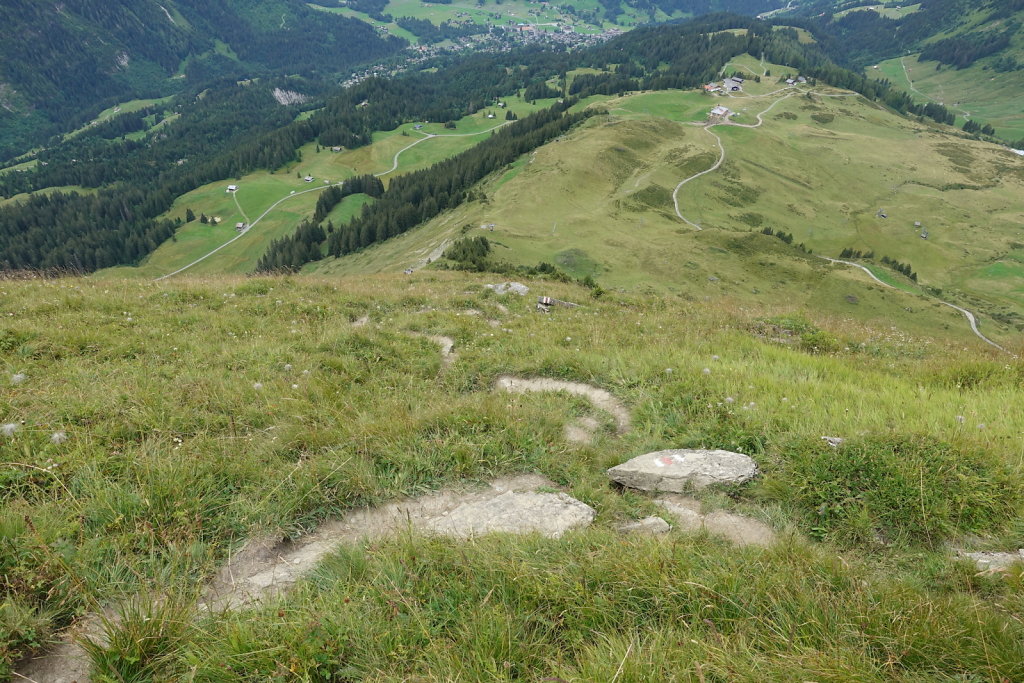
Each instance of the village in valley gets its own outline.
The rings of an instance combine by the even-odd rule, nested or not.
[[[508,52],[525,45],[534,45],[577,49],[589,47],[623,34],[624,30],[618,27],[599,28],[583,23],[573,15],[560,15],[560,21],[541,21],[541,9],[531,9],[526,17],[512,17],[513,13],[506,15],[493,13],[481,32],[433,43],[424,42],[410,46],[394,57],[353,73],[341,83],[346,88],[373,77],[390,77],[417,67],[426,68],[433,60],[462,53],[495,52]],[[466,12],[457,12],[450,24],[455,27],[467,27],[478,23]],[[376,29],[382,34],[390,34],[391,30],[387,24],[379,24]],[[533,3],[542,8],[548,8],[546,2]],[[432,3],[422,3],[422,7],[429,8]]]

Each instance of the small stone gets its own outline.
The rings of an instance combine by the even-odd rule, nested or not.
[[[727,485],[740,484],[753,478],[757,473],[756,463],[747,455],[721,450],[685,449],[672,449],[650,453],[636,457],[607,471],[610,478],[624,486],[641,490],[680,493],[689,489],[701,489],[710,485],[723,484]]]
[[[843,437],[822,436],[821,439],[827,442],[831,446],[836,448],[846,441]]]
[[[1016,563],[1024,563],[1024,547],[1015,552],[960,552],[959,555],[974,561],[977,568],[982,571],[998,571],[1006,569]]]
[[[647,535],[659,535],[667,533],[671,530],[671,526],[662,518],[655,516],[650,516],[643,519],[623,524],[618,527],[618,530],[623,533],[631,533]]]

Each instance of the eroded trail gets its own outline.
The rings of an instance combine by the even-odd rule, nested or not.
[[[606,390],[588,384],[548,378],[523,378],[508,376],[500,376],[496,382],[495,389],[520,394],[535,392],[563,392],[586,398],[594,407],[611,415],[615,419],[617,433],[621,435],[629,431],[631,424],[631,417],[629,412],[621,402]],[[566,439],[578,443],[588,443],[599,424],[595,421],[584,417],[566,426]]]
[[[200,608],[209,612],[255,605],[282,594],[317,565],[327,555],[343,545],[378,539],[408,531],[465,539],[488,533],[537,533],[556,538],[571,529],[589,525],[596,515],[593,509],[563,493],[537,492],[540,488],[549,489],[555,484],[536,474],[493,480],[487,487],[467,490],[448,489],[435,494],[351,512],[338,520],[326,523],[312,533],[293,541],[283,541],[278,537],[264,537],[253,540],[231,558],[206,590]]]

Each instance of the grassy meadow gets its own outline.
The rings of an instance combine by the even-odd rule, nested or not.
[[[1021,572],[979,573],[950,547],[1013,549],[1024,546],[1021,361],[939,331],[920,335],[843,316],[815,315],[794,304],[756,306],[724,297],[713,304],[684,295],[607,292],[599,298],[572,284],[527,279],[531,295],[499,297],[483,286],[495,277],[423,270],[411,276],[188,278],[160,282],[99,278],[0,282],[2,390],[0,397],[0,673],[84,613],[126,604],[124,620],[93,653],[95,680],[537,680],[1016,680],[1024,676]],[[464,543],[408,535],[339,549],[289,594],[255,609],[200,617],[189,614],[199,590],[231,550],[264,531],[296,536],[352,508],[519,471],[540,473],[598,511],[594,526],[558,539],[496,537]],[[736,548],[712,536],[674,531],[662,538],[624,537],[614,531],[619,523],[658,513],[647,496],[611,487],[603,470],[641,453],[673,447],[725,448],[751,454],[763,476],[738,490],[701,494],[705,509],[730,508],[769,523],[781,539],[770,548]],[[565,442],[562,425],[591,410],[582,400],[551,393],[512,397],[491,390],[502,374],[561,378],[594,384],[616,395],[633,413],[633,430],[619,437],[607,414],[590,446]],[[444,372],[436,345],[412,332],[452,336],[458,357]],[[543,315],[532,311],[538,293],[584,304]],[[837,450],[822,442],[824,434],[847,439]]]
[[[654,17],[633,7],[625,6],[614,22],[604,21],[604,7],[596,0],[582,0],[570,3],[554,2],[540,4],[523,0],[502,0],[498,2],[470,2],[466,0],[455,0],[447,4],[438,4],[413,0],[390,0],[381,11],[395,18],[408,17],[426,20],[436,25],[446,22],[459,23],[467,22],[483,25],[512,26],[522,23],[536,25],[540,30],[551,29],[558,25],[573,25],[579,33],[591,33],[614,27],[630,27],[653,21],[663,21],[671,17],[660,10],[655,10]],[[379,27],[386,27],[389,34],[404,38],[415,45],[419,38],[392,22],[381,22],[362,12],[346,7],[334,7],[321,4],[310,4],[314,9],[341,14],[359,19]],[[565,5],[572,6],[571,12]]]
[[[981,63],[962,69],[940,65],[936,62],[921,62],[916,54],[899,59],[887,60],[867,70],[869,76],[884,78],[905,91],[918,103],[935,102],[942,104],[957,115],[957,126],[962,126],[967,117],[993,126],[1000,137],[1007,140],[1024,140],[1024,115],[1018,102],[1024,95],[1024,71],[1001,73],[985,68]]]
[[[594,102],[610,113],[533,152],[480,185],[484,199],[468,203],[406,234],[353,255],[308,265],[307,271],[323,274],[398,272],[462,235],[483,234],[492,242],[494,259],[518,266],[550,262],[576,277],[591,275],[607,286],[673,291],[699,297],[724,295],[754,303],[792,299],[834,314],[862,319],[894,319],[910,329],[963,326],[956,313],[923,299],[878,294],[889,304],[872,307],[848,304],[848,296],[877,298],[863,275],[855,272],[821,283],[830,268],[796,250],[750,234],[768,227],[790,233],[814,253],[836,257],[846,247],[877,254],[870,266],[882,280],[913,293],[927,287],[982,314],[982,327],[999,339],[1014,340],[1022,313],[1019,230],[1024,214],[1019,198],[1024,190],[1021,159],[998,146],[962,139],[940,128],[909,121],[844,92],[818,88],[830,98],[804,92],[777,103],[758,128],[716,126],[727,153],[721,168],[681,187],[678,200],[683,214],[706,229],[698,234],[675,217],[671,194],[678,181],[712,166],[719,154],[714,137],[698,125],[713,105],[724,104],[735,111],[734,122],[749,124],[781,95],[772,95],[785,68],[745,58],[727,68],[774,74],[748,86],[743,97],[718,98],[684,90],[641,93]],[[911,264],[919,279],[918,285],[878,262],[882,256]],[[916,221],[929,232],[924,240]]]
[[[292,233],[299,223],[313,214],[318,192],[304,192],[360,174],[383,174],[385,185],[391,175],[420,169],[461,152],[485,139],[487,131],[504,123],[505,111],[512,111],[521,117],[550,105],[554,100],[538,100],[532,104],[514,96],[503,99],[507,108],[491,107],[462,118],[449,130],[440,123],[405,124],[394,130],[374,133],[372,145],[335,153],[312,142],[298,150],[299,160],[271,172],[259,171],[241,177],[209,184],[182,195],[162,218],[185,220],[186,211],[191,208],[198,220],[186,224],[139,265],[106,269],[106,275],[152,278],[174,272],[237,237],[234,227],[239,222],[252,223],[278,201],[285,199],[239,239],[189,270],[199,274],[244,274],[252,271],[273,240]],[[364,197],[348,199],[332,218],[336,224],[351,218],[368,198]],[[219,225],[203,225],[198,219],[203,214],[223,219]],[[226,191],[228,184],[237,184],[239,189],[234,195]],[[303,180],[308,176],[315,178],[311,184]],[[425,140],[425,133],[437,136]],[[418,140],[423,141],[402,152]],[[420,124],[423,134],[414,128]],[[400,153],[396,168],[395,155]]]

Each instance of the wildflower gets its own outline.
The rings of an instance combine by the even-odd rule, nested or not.
[[[256,390],[261,390],[263,387],[262,383],[258,382],[253,383],[253,388]]]
[[[27,380],[27,375],[23,373],[17,373],[11,376],[11,383],[14,385],[18,385],[22,383]]]
[[[712,358],[713,361],[717,361],[721,359],[720,358],[718,355],[713,355]]]
[[[55,444],[60,444],[65,442],[68,438],[66,432],[62,430],[55,432],[50,436],[50,441]]]
[[[291,386],[292,390],[300,388],[299,387],[299,385],[293,383]]]
[[[287,371],[291,371],[293,368],[294,367],[290,364],[285,364],[284,366],[284,370]]]
[[[303,370],[302,373],[304,375],[309,375],[310,373],[311,372],[307,369],[305,370]]]
[[[11,437],[13,436],[15,432],[19,427],[19,425],[15,423],[4,423],[0,428],[0,432],[2,432],[4,436]]]
[[[964,416],[961,415],[957,415],[955,419],[958,423],[962,424],[966,421],[965,420]]]
[[[786,397],[782,397],[781,401],[784,402],[788,402],[788,398]]]
[[[703,368],[702,373],[705,375],[709,375],[711,374],[711,370],[708,368]]]
[[[984,430],[986,427],[987,426],[983,423],[979,424],[978,424],[977,428],[980,430]]]
[[[671,368],[666,368],[665,371],[666,374],[671,374],[673,373],[673,369]]]
[[[835,448],[842,444],[846,440],[840,437],[822,436],[822,440],[826,441],[829,445]]]
[[[565,339],[566,342],[570,342],[572,339],[572,338],[567,336]]]
[[[734,403],[734,398],[730,396],[731,397],[726,397],[725,400],[726,403],[730,404]]]

